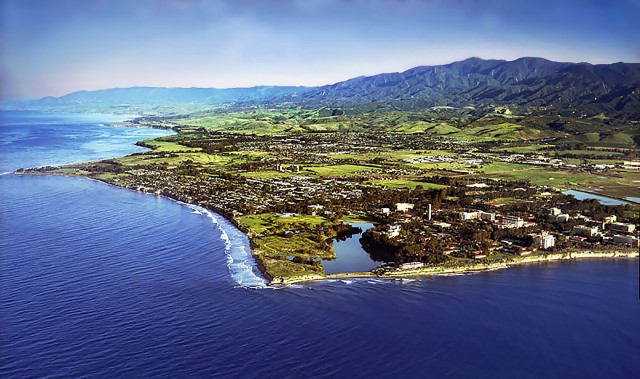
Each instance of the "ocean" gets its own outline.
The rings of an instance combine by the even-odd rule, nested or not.
[[[283,287],[265,287],[249,255],[246,237],[219,217],[203,209],[85,179],[71,177],[0,175],[0,378],[111,377],[331,378],[516,377],[638,377],[640,373],[640,309],[637,260],[608,260],[544,263],[482,273],[398,280],[366,279],[330,280]],[[31,166],[110,157],[137,151],[132,142],[167,132],[104,126],[107,116],[3,112],[0,140],[3,172]]]

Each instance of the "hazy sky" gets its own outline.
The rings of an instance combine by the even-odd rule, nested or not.
[[[469,0],[265,0],[191,1],[169,0],[0,0],[0,66],[1,94],[3,98],[58,96],[77,90],[135,86],[228,87],[263,85],[323,85],[362,75],[401,71],[419,65],[442,64],[471,57],[513,59],[524,56],[538,56],[561,61],[584,61],[593,63],[640,62],[640,0],[532,0],[528,1],[506,0],[473,1]]]

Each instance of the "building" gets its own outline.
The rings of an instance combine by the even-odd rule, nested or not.
[[[571,217],[567,214],[559,214],[554,216],[554,220],[557,222],[568,222],[570,218]]]
[[[325,208],[323,207],[325,206],[318,204],[314,205],[309,205],[308,208],[311,214],[311,215],[315,216],[317,213],[319,211]]]
[[[504,225],[509,228],[520,228],[524,226],[524,221],[522,218],[513,216],[504,216],[501,221]]]
[[[385,214],[389,214],[390,212],[390,208],[384,207],[382,208],[381,209],[381,213]]]
[[[415,269],[424,267],[424,263],[420,262],[409,262],[407,263],[403,263],[399,265],[399,268],[402,270]]]
[[[539,249],[549,249],[555,246],[555,237],[546,233],[542,232],[544,233],[538,235],[534,235],[533,238],[534,246]]]
[[[459,219],[462,221],[466,221],[478,218],[480,213],[480,212],[475,211],[473,212],[459,212]]]
[[[619,222],[615,222],[611,224],[609,224],[610,229],[615,231],[627,233],[632,233],[636,230],[635,224],[627,224]]]
[[[562,213],[561,210],[561,209],[555,207],[548,209],[549,215],[554,216],[560,215]]]
[[[401,225],[397,224],[395,224],[388,227],[387,236],[391,238],[394,238],[399,236],[401,229]]]
[[[640,169],[640,161],[624,161],[624,168],[629,169]]]
[[[396,207],[396,211],[401,212],[406,212],[414,208],[414,205],[410,203],[396,203],[395,205]]]
[[[598,232],[598,227],[594,226],[591,226],[580,225],[573,227],[573,234],[577,235],[590,237],[596,235]]]
[[[632,247],[638,247],[639,245],[639,241],[637,237],[624,235],[614,235],[613,238],[613,242],[619,244],[623,244],[628,245]]]
[[[615,215],[610,215],[612,216],[607,216],[603,218],[603,224],[612,224],[617,222],[617,216]]]
[[[480,219],[490,221],[495,221],[496,219],[496,215],[495,213],[485,212],[480,212]]]
[[[447,228],[451,227],[451,224],[445,222],[439,221],[433,221],[432,225],[442,228]]]

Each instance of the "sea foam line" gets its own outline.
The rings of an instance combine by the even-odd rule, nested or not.
[[[266,282],[259,273],[256,262],[250,252],[249,242],[248,237],[241,232],[232,224],[221,216],[202,207],[188,203],[178,202],[196,211],[210,219],[213,224],[218,228],[221,234],[220,238],[225,242],[225,252],[227,259],[227,267],[230,274],[233,279],[240,287],[251,288],[261,288],[266,287]]]

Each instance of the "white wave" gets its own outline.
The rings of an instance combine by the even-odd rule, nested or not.
[[[11,174],[13,172],[0,172],[0,176]]]
[[[353,283],[355,281],[351,280],[341,280],[341,282],[348,285]]]
[[[201,212],[197,210],[193,210],[192,213],[195,214],[199,215],[203,214]]]
[[[204,208],[195,205],[183,203],[194,211],[209,218],[213,224],[217,226],[221,234],[221,238],[225,243],[225,252],[227,259],[227,268],[232,278],[240,287],[251,288],[259,288],[266,287],[266,282],[259,273],[256,262],[250,252],[249,239],[231,223],[222,217]]]

